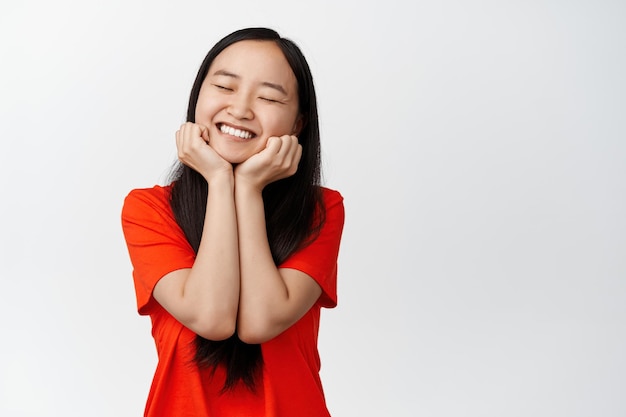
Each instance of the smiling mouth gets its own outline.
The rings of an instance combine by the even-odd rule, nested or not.
[[[243,139],[250,139],[256,136],[255,134],[249,131],[245,130],[243,130],[231,127],[224,124],[218,124],[218,128],[222,133],[234,136]]]

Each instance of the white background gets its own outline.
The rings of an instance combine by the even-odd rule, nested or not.
[[[340,260],[340,307],[324,312],[320,345],[328,404],[335,417],[368,416],[625,416],[626,410],[626,7],[623,1],[568,1],[268,1],[2,1],[0,8],[0,281],[0,416],[140,416],[156,361],[148,319],[136,314],[130,264],[120,228],[120,206],[129,189],[163,183],[175,157],[174,132],[184,120],[187,98],[198,67],[208,49],[225,34],[245,26],[270,26],[299,43],[312,66],[319,98],[326,184],[344,194],[347,216]]]

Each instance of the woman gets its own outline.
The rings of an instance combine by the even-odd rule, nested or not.
[[[320,186],[320,144],[315,93],[310,69],[298,46],[269,29],[253,28],[237,31],[223,38],[210,50],[200,68],[190,95],[187,121],[175,134],[180,163],[169,186],[132,190],[123,204],[122,224],[132,263],[139,313],[150,316],[159,360],[145,410],[145,416],[328,416],[319,375],[317,340],[321,307],[336,306],[336,265],[344,218],[343,200],[340,193]]]

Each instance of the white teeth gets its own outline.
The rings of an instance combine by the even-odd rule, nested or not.
[[[248,139],[252,137],[252,133],[251,133],[247,131],[236,129],[232,127],[222,124],[220,127],[220,131],[224,133],[238,137],[244,139]]]

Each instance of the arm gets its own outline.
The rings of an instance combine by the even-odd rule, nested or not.
[[[153,296],[164,308],[186,327],[203,337],[213,340],[224,340],[233,334],[236,322],[239,296],[239,262],[237,228],[234,199],[234,180],[232,166],[221,158],[206,144],[208,140],[206,128],[188,122],[177,133],[177,144],[180,160],[203,175],[209,185],[204,226],[201,241],[193,267],[174,271],[161,278],[154,288]]]
[[[240,339],[248,343],[262,343],[278,335],[293,324],[306,313],[320,296],[321,289],[314,279],[302,272],[294,269],[278,269],[273,261],[267,237],[262,192],[264,186],[279,179],[295,174],[301,154],[301,147],[294,136],[284,136],[280,138],[270,138],[266,149],[240,165],[235,171],[235,201],[239,234],[239,252],[241,279],[240,302],[237,323],[237,329]]]

